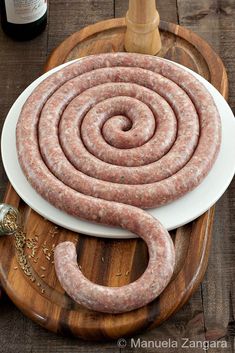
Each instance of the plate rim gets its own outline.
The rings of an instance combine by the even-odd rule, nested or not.
[[[11,107],[7,115],[2,129],[1,140],[1,150],[3,165],[8,178],[10,182],[23,201],[43,217],[56,224],[72,231],[98,237],[107,238],[111,238],[128,239],[136,237],[136,235],[120,228],[108,226],[102,224],[98,224],[85,220],[77,218],[67,214],[63,211],[57,209],[42,197],[41,195],[37,194],[41,201],[45,202],[49,207],[54,209],[58,215],[57,219],[40,210],[28,199],[24,195],[14,181],[14,179],[9,171],[6,155],[6,146],[4,145],[4,141],[9,122],[11,119],[14,123],[13,111],[18,105],[22,108],[21,100],[25,101],[35,87],[46,78],[65,67],[75,62],[83,59],[82,57],[62,64],[54,68],[40,76],[29,85],[18,97]],[[235,161],[234,165],[231,169],[231,174],[227,175],[225,185],[222,191],[216,193],[217,194],[211,202],[209,206],[201,207],[201,210],[183,222],[179,222],[173,226],[166,228],[169,230],[175,229],[188,223],[197,218],[213,206],[224,193],[231,182],[235,172]],[[232,110],[220,92],[209,82],[204,78],[198,74],[184,66],[173,61],[163,58],[160,59],[170,62],[184,69],[189,72],[201,82],[202,82],[211,94],[218,109],[217,103],[215,100],[214,94],[218,95],[223,99],[224,107],[230,111],[230,115],[234,118]],[[68,216],[67,217],[75,219],[88,227],[92,225],[93,230],[91,231],[84,229],[71,227],[66,223],[60,220],[59,214]],[[196,189],[179,199],[168,205],[162,206],[158,210],[173,204],[178,201],[183,199],[201,186],[204,181],[196,188]],[[229,117],[233,126],[235,137],[235,119],[233,120]],[[27,182],[29,188],[36,192],[32,187],[23,174],[24,177]],[[109,234],[103,234],[104,228]],[[157,209],[146,210],[148,213]],[[222,123],[222,130],[223,128],[223,121]],[[17,123],[19,117],[16,120]],[[15,134],[15,128],[14,130],[14,136]],[[222,147],[223,139],[221,145]],[[219,153],[220,156],[221,149]],[[208,178],[207,176],[204,180]],[[214,166],[212,168],[213,171]]]

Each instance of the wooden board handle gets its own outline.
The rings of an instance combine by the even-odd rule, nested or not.
[[[135,52],[145,54],[156,55],[160,51],[161,47],[161,40],[159,31],[158,26],[159,26],[160,18],[156,8],[156,4],[155,0],[129,0],[129,9],[126,15],[126,21],[127,29],[125,37],[125,48],[127,52]]]

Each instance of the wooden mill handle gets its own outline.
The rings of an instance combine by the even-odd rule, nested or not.
[[[129,0],[129,9],[126,15],[126,21],[127,29],[125,37],[125,49],[129,52],[134,52],[146,54],[155,55],[160,51],[161,47],[161,40],[159,30],[158,28],[160,20],[159,15],[156,8],[156,4],[155,0]]]

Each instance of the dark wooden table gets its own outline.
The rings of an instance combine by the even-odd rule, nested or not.
[[[234,352],[235,323],[234,318],[235,310],[235,183],[233,181],[228,190],[217,204],[213,235],[213,240],[208,269],[203,282],[188,304],[179,312],[159,328],[139,335],[140,340],[155,340],[155,343],[162,340],[176,340],[179,348],[130,348],[129,340],[126,348],[120,349],[116,342],[98,343],[85,342],[81,340],[72,338],[64,338],[48,332],[25,317],[19,311],[4,294],[0,301],[0,352],[7,353],[17,353],[104,352],[169,352],[206,352],[203,348],[180,349],[182,337],[186,337],[194,341],[217,340],[222,339],[227,341],[228,347],[224,349],[218,348],[208,348],[209,353],[220,352]],[[17,43],[8,38],[0,30],[0,129],[9,109],[17,97],[27,85],[42,73],[44,63],[51,50],[70,34],[89,24],[102,20],[114,17],[120,17],[124,15],[128,6],[128,0],[50,0],[49,24],[45,32],[40,36],[32,41],[24,43]],[[191,29],[208,41],[222,58],[228,72],[230,84],[229,102],[234,112],[235,110],[235,0],[158,0],[157,4],[160,16],[164,20],[178,23]],[[7,181],[2,165],[0,165],[0,196],[3,197]]]

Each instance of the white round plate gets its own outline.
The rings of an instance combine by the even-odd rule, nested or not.
[[[188,69],[184,68],[202,82],[212,95],[214,99],[222,119],[222,145],[217,159],[211,171],[202,183],[193,191],[169,205],[147,211],[156,218],[169,230],[179,227],[195,219],[206,211],[220,198],[227,188],[231,181],[235,172],[235,120],[232,111],[223,97],[211,84],[199,75]],[[18,98],[10,110],[8,114],[3,128],[1,146],[3,163],[8,177],[12,185],[20,197],[33,209],[42,216],[56,224],[77,232],[100,237],[111,238],[131,238],[135,235],[120,228],[109,227],[82,220],[69,215],[57,209],[41,197],[31,186],[25,177],[22,171],[18,161],[16,146],[16,136],[15,134],[17,121],[22,107],[24,103],[36,86],[48,76],[71,63],[71,62],[57,67],[46,73],[33,82]]]

